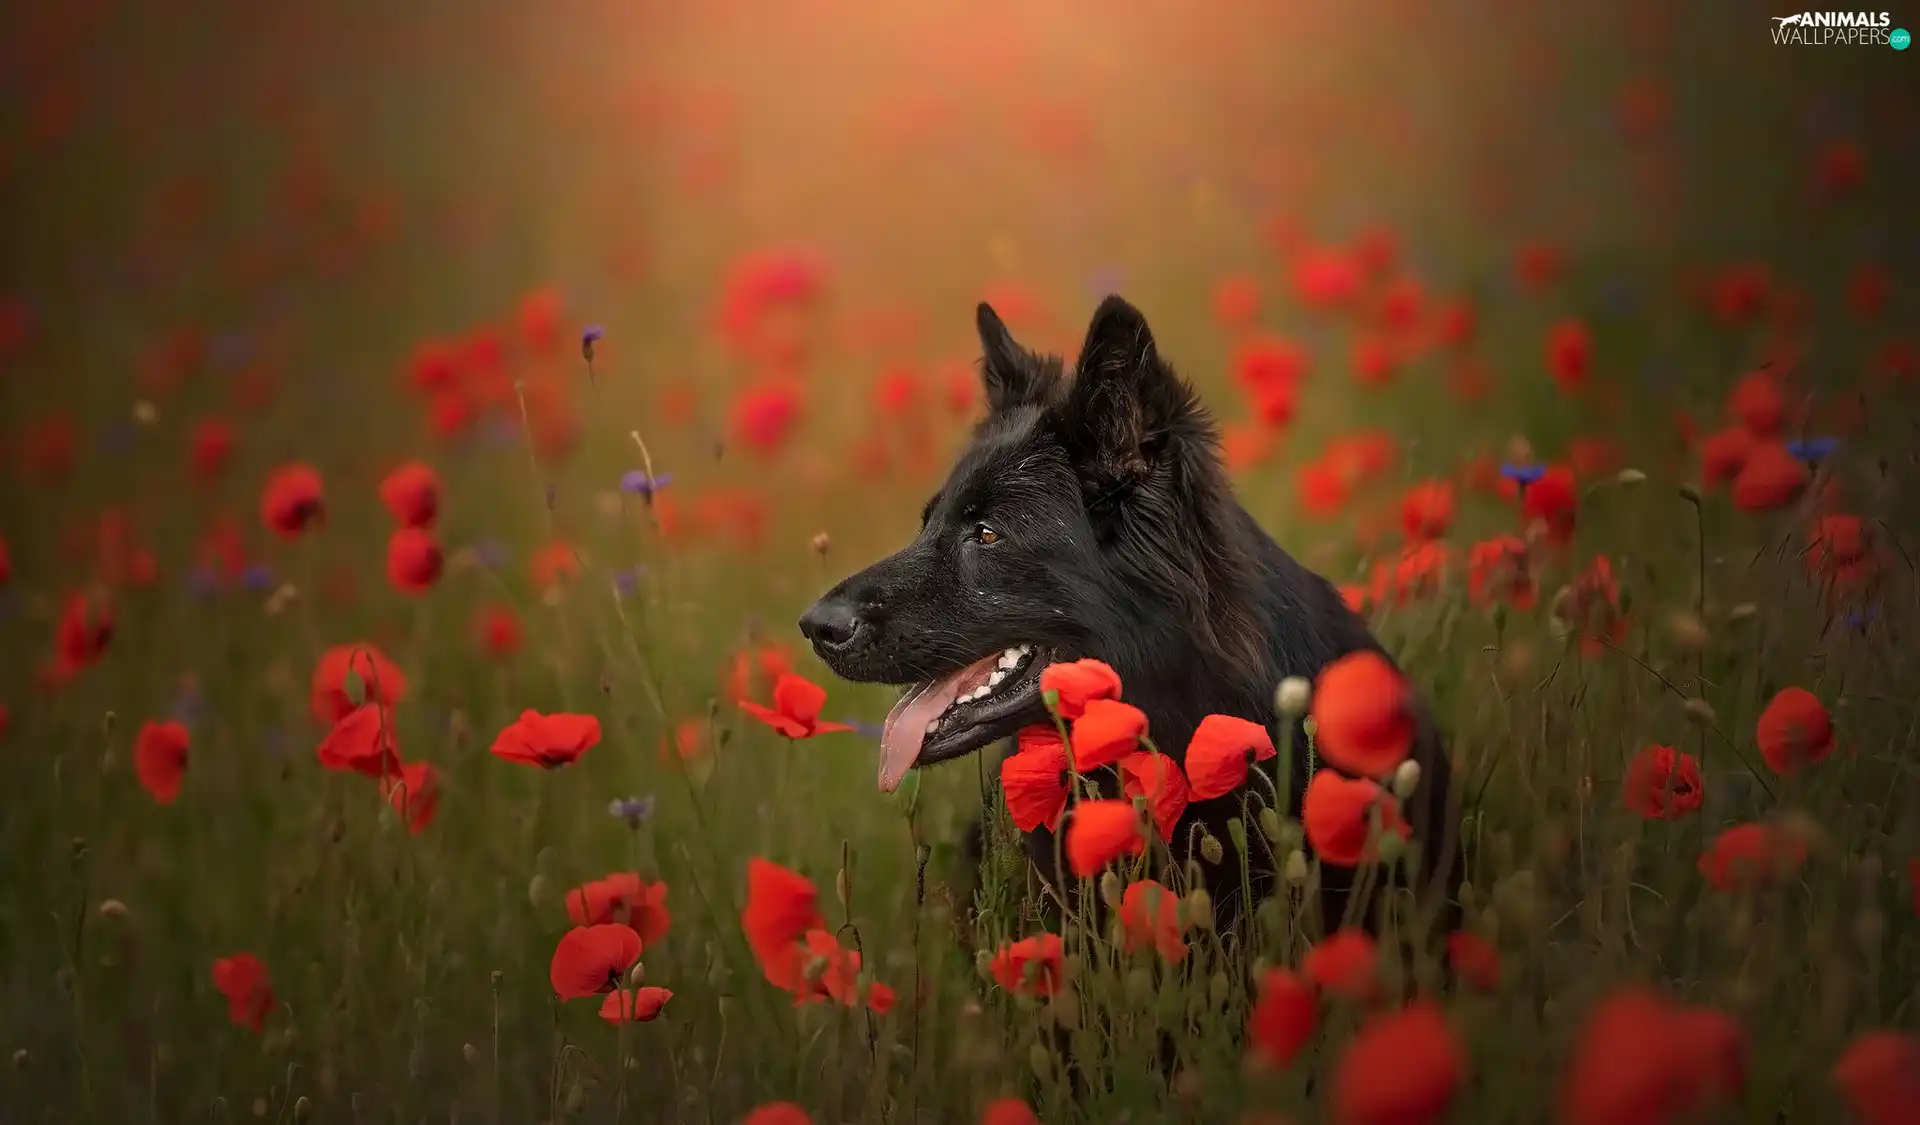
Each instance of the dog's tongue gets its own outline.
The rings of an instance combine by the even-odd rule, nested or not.
[[[945,677],[912,687],[892,708],[883,725],[878,778],[878,789],[885,794],[893,792],[916,762],[927,733],[927,725],[938,717],[961,695],[987,682],[999,658],[996,654]]]

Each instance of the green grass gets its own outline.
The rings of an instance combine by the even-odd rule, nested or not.
[[[1920,1027],[1920,806],[1913,389],[1870,363],[1883,343],[1913,336],[1912,277],[1869,327],[1847,312],[1847,280],[1864,260],[1898,265],[1896,145],[1874,147],[1869,185],[1844,207],[1803,216],[1801,180],[1813,146],[1738,125],[1800,103],[1784,82],[1704,98],[1695,183],[1671,230],[1601,188],[1561,195],[1547,169],[1514,188],[1571,248],[1568,279],[1546,295],[1516,293],[1506,261],[1520,222],[1473,210],[1460,178],[1416,191],[1406,165],[1456,174],[1471,146],[1454,136],[1397,163],[1340,129],[1321,152],[1326,182],[1300,208],[1317,238],[1349,238],[1353,213],[1396,215],[1429,290],[1478,295],[1489,398],[1457,401],[1444,353],[1425,354],[1376,391],[1347,380],[1352,325],[1297,308],[1258,232],[1273,194],[1241,160],[1255,124],[1186,137],[1187,103],[1112,136],[1118,174],[1103,179],[976,137],[931,160],[809,154],[864,102],[830,85],[818,105],[768,97],[725,192],[673,184],[674,156],[622,157],[528,123],[623,101],[625,64],[606,42],[518,60],[530,76],[483,112],[457,79],[511,68],[492,56],[401,56],[343,91],[375,125],[339,144],[338,183],[315,215],[289,218],[271,191],[285,145],[165,139],[109,121],[3,185],[40,331],[0,379],[8,466],[0,524],[15,570],[0,596],[0,762],[0,1050],[0,1121],[739,1122],[754,1106],[791,1099],[821,1122],[973,1122],[993,1097],[1024,1097],[1046,1122],[1332,1120],[1330,1076],[1368,1009],[1330,997],[1308,1051],[1281,1073],[1247,1065],[1245,974],[1297,963],[1316,934],[1290,906],[1266,906],[1249,941],[1195,929],[1177,967],[1069,925],[1067,988],[1051,1000],[1008,995],[983,968],[988,951],[1047,926],[984,759],[931,771],[902,798],[875,793],[875,743],[862,733],[787,743],[734,706],[729,662],[773,642],[830,693],[824,717],[879,722],[890,694],[840,683],[803,652],[792,621],[831,582],[903,542],[966,426],[932,407],[909,432],[869,407],[882,357],[846,342],[853,315],[907,307],[927,322],[916,365],[971,358],[970,305],[987,282],[1030,281],[1070,342],[1091,305],[1084,274],[1118,265],[1170,358],[1230,423],[1246,417],[1207,298],[1221,275],[1250,270],[1267,293],[1259,323],[1308,345],[1316,365],[1275,456],[1236,475],[1242,501],[1292,550],[1338,583],[1361,583],[1398,549],[1397,499],[1416,480],[1457,482],[1452,565],[1432,594],[1367,612],[1447,727],[1463,792],[1467,927],[1499,948],[1501,986],[1467,990],[1426,956],[1383,960],[1384,994],[1436,996],[1470,1060],[1449,1121],[1525,1125],[1550,1119],[1583,1017],[1610,990],[1639,982],[1734,1016],[1747,1034],[1745,1082],[1712,1121],[1846,1122],[1832,1065],[1864,1029]],[[1739,512],[1673,435],[1676,411],[1714,430],[1733,379],[1784,349],[1772,323],[1716,324],[1675,277],[1755,257],[1808,299],[1803,360],[1788,373],[1811,434],[1842,437],[1808,496],[1770,513]],[[731,254],[791,238],[841,246],[795,443],[767,461],[721,437],[732,398],[758,374],[714,341],[705,312]],[[581,430],[569,457],[534,450],[511,395],[489,430],[454,448],[430,443],[398,373],[418,340],[504,323],[519,292],[559,277],[570,301],[554,355],[509,358],[509,379],[565,384]],[[411,680],[394,716],[401,754],[441,771],[438,816],[413,835],[367,778],[320,769],[307,681],[322,650],[373,641]],[[1619,464],[1585,478],[1572,545],[1541,551],[1538,606],[1493,611],[1467,598],[1466,549],[1523,528],[1511,502],[1468,487],[1470,457],[1500,457],[1516,435],[1553,461],[1584,436],[1613,441]],[[643,952],[645,982],[674,991],[660,1019],[618,1030],[548,984],[569,888],[623,870],[669,885],[670,928]],[[740,927],[748,857],[784,863],[814,880],[827,923],[900,998],[887,1015],[793,1000],[766,982]],[[392,462],[417,455],[442,474],[446,574],[424,598],[388,589],[377,482]],[[159,394],[132,373],[178,327],[237,329],[286,394],[257,417],[230,404],[246,365],[213,358],[175,393]],[[1394,434],[1397,459],[1327,523],[1300,511],[1295,474],[1330,442],[1364,427]],[[1710,890],[1697,861],[1725,827],[1782,824],[1810,850],[1795,876],[1751,893]],[[1814,517],[1832,510],[1868,520],[1879,568],[1867,621],[1835,602],[1805,558]],[[1839,750],[1792,778],[1761,764],[1754,724],[1769,698],[1798,684],[1832,711]],[[605,738],[573,767],[541,772],[490,755],[493,737],[527,708],[597,715]],[[1624,763],[1652,743],[1697,756],[1705,806],[1676,822],[1645,821],[1621,803]],[[66,594],[107,589],[118,623],[101,661],[57,689],[39,681]],[[326,477],[327,526],[295,543],[267,537],[255,512],[267,470],[298,458]],[[1627,628],[1591,652],[1553,618],[1557,592],[1599,556],[1611,561]],[[142,723],[179,715],[193,739],[179,800],[157,805],[130,762]],[[226,513],[272,582],[204,596],[189,589],[201,537]],[[71,547],[112,506],[158,562],[154,583],[102,585],[98,553]],[[265,961],[277,1002],[260,1034],[230,1023],[211,965],[244,950]],[[1598,361],[1588,394],[1559,395],[1541,361],[1547,326],[1572,315],[1593,327]],[[54,409],[80,424],[79,466],[59,484],[16,470],[26,432]],[[195,485],[185,470],[192,422],[216,410],[236,419],[240,449],[221,481]],[[183,167],[238,197],[209,221],[140,218]],[[758,544],[661,530],[733,495],[765,509]],[[1411,72],[1412,98],[1495,89],[1457,42]],[[398,183],[402,233],[335,261],[358,204]],[[471,635],[479,608],[511,606],[527,632],[517,655],[489,657]],[[997,840],[978,882],[955,854],[962,823],[985,800]],[[613,490],[642,454],[674,477],[657,510]],[[538,589],[527,560],[557,538],[578,553],[578,578]],[[644,282],[611,277],[603,256],[638,230],[654,255]],[[609,327],[592,386],[571,345],[584,321]],[[1247,98],[1287,88],[1239,52]],[[1595,52],[1581,83],[1610,91],[1621,70]],[[855,450],[876,437],[890,450],[886,472],[863,471]],[[607,811],[624,797],[655,799],[637,828]],[[131,279],[142,255],[177,268],[156,285]],[[665,409],[670,386],[695,392],[690,422]],[[1197,170],[1163,178],[1170,135]],[[763,33],[764,66],[792,64],[778,33]],[[714,44],[694,35],[672,64],[691,69]],[[1326,47],[1324,83],[1361,99]],[[1721,28],[1699,64],[1730,70]],[[1163,1032],[1178,1046],[1178,1077],[1157,1066]],[[348,36],[311,84],[366,45]],[[670,747],[688,723],[700,745],[684,763]],[[455,250],[466,225],[490,228],[479,250]],[[263,283],[241,265],[256,250],[272,259]],[[115,169],[151,159],[154,176],[122,181]],[[998,122],[994,90],[966,108]]]

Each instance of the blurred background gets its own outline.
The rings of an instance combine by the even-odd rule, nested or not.
[[[1787,440],[1872,435],[1890,458],[1913,443],[1877,392],[1920,377],[1914,282],[1920,259],[1920,50],[1775,44],[1776,9],[1755,3],[1221,0],[279,0],[14,1],[0,15],[0,735],[13,724],[30,779],[0,817],[1,916],[9,1021],[54,1090],[80,1088],[83,1007],[52,987],[72,932],[45,919],[107,893],[134,919],[103,957],[148,960],[138,987],[115,975],[92,987],[93,1065],[122,1079],[117,1104],[145,1105],[152,1037],[225,1072],[202,1091],[267,1088],[285,1068],[230,1037],[206,972],[212,958],[257,948],[329,1070],[456,1083],[500,1007],[478,967],[503,966],[526,1107],[546,1105],[547,959],[564,912],[532,892],[632,864],[676,887],[670,952],[647,955],[705,1043],[716,922],[693,908],[703,884],[725,896],[748,851],[793,861],[826,883],[856,834],[864,888],[910,885],[901,819],[874,795],[869,741],[780,745],[763,729],[705,791],[726,822],[713,832],[660,763],[701,760],[785,659],[829,688],[828,718],[878,723],[890,693],[836,683],[802,654],[792,622],[821,589],[904,540],[977,410],[973,304],[990,299],[1026,344],[1071,356],[1099,297],[1117,291],[1145,310],[1166,358],[1203,388],[1245,503],[1283,543],[1386,615],[1427,613],[1409,668],[1429,688],[1453,679],[1498,631],[1382,598],[1411,481],[1457,484],[1456,544],[1522,529],[1501,461],[1567,462],[1586,491],[1622,467],[1697,480],[1697,438],[1726,424],[1728,387],[1763,366],[1791,401],[1766,419]],[[328,646],[376,641],[412,678],[401,736],[443,778],[445,815],[406,850],[374,788],[312,769],[308,679]],[[609,745],[572,772],[529,771],[488,757],[490,738],[525,707],[605,713]],[[440,474],[438,585],[393,572],[379,482],[410,458]],[[143,719],[178,718],[195,739],[180,806],[137,792],[119,755]],[[1693,544],[1640,510],[1602,505],[1548,588],[1604,550],[1680,552],[1691,585]],[[324,481],[325,527],[274,534],[272,472],[302,462]],[[385,1038],[423,996],[440,1002],[447,1049],[407,1075]],[[1518,736],[1478,678],[1447,704],[1468,755]],[[1740,552],[1761,524],[1720,506],[1706,516],[1730,547],[1713,598],[1761,600]],[[1677,702],[1619,688],[1619,723],[1586,734],[1612,764],[1655,706],[1685,733]],[[984,772],[941,772],[945,822],[913,826],[944,848]],[[78,677],[48,655],[100,657],[85,614],[110,601],[119,614],[104,670]],[[872,965],[909,980],[897,954],[918,915],[874,919]],[[660,791],[646,835],[597,810]],[[120,717],[97,772],[60,763]],[[1853,502],[1888,511],[1885,466]],[[744,1054],[756,1068],[790,1046],[778,1031]],[[797,776],[804,809],[773,808]],[[1707,599],[1669,585],[1667,608]],[[1712,801],[1747,799],[1715,777]]]

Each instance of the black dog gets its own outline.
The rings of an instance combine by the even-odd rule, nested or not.
[[[1334,588],[1282,550],[1234,498],[1218,456],[1216,429],[1189,386],[1162,362],[1142,313],[1115,295],[1096,309],[1072,379],[1058,358],[1037,356],[1017,344],[990,305],[977,310],[988,412],[942,488],[925,506],[921,532],[909,546],[838,584],[804,614],[799,627],[828,667],[847,680],[910,686],[885,723],[878,786],[891,791],[909,769],[962,758],[1047,717],[1037,682],[1049,662],[1096,656],[1120,673],[1126,699],[1147,713],[1157,747],[1179,759],[1201,718],[1216,712],[1275,726],[1274,688],[1285,676],[1311,677],[1339,656],[1380,646]],[[1414,752],[1422,777],[1403,810],[1424,855],[1421,883],[1446,897],[1459,879],[1449,764],[1430,721]],[[1239,856],[1227,845],[1203,869],[1222,924],[1245,912]],[[1181,860],[1196,821],[1223,844],[1242,802],[1233,795],[1190,805],[1173,839]],[[1344,872],[1323,871],[1322,919],[1329,929],[1346,905]],[[1026,838],[1032,861],[1055,887],[1053,834],[1042,829]],[[1273,870],[1255,843],[1249,885],[1270,886]],[[1297,812],[1308,772],[1304,753],[1295,753],[1291,807]]]

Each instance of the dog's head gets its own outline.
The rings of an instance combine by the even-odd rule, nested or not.
[[[1212,425],[1185,383],[1161,361],[1144,316],[1120,297],[1108,297],[1095,312],[1071,379],[1059,358],[1036,355],[1018,344],[989,304],[976,310],[988,412],[941,488],[925,505],[921,531],[907,547],[837,584],[802,616],[799,627],[828,666],[847,680],[905,685],[909,689],[885,720],[879,786],[890,791],[911,767],[960,758],[1047,717],[1038,684],[1040,669],[1056,660],[1095,655],[1116,667],[1134,699],[1137,677],[1202,675],[1202,668],[1178,666],[1197,643],[1226,644],[1216,591],[1236,559],[1209,557],[1227,495]]]

